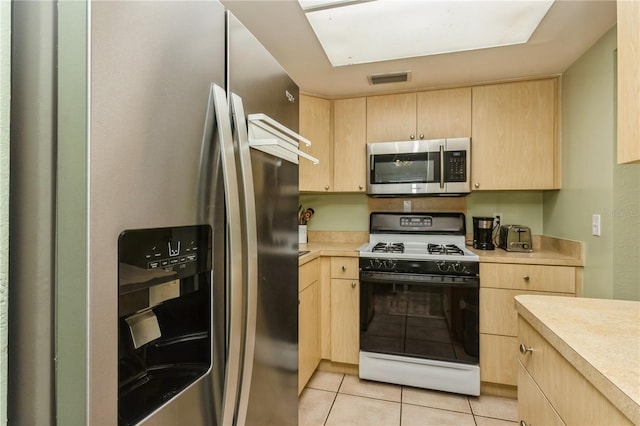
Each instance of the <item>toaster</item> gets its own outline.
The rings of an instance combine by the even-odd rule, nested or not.
[[[498,241],[498,246],[503,249],[508,251],[523,252],[532,252],[533,250],[531,232],[529,227],[518,225],[502,225],[499,230]]]

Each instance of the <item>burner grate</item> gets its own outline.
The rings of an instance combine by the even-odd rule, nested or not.
[[[465,254],[463,250],[454,244],[439,244],[429,243],[427,247],[429,254],[448,255],[463,255]]]
[[[404,253],[404,243],[384,243],[380,242],[373,247],[372,252],[379,253]]]

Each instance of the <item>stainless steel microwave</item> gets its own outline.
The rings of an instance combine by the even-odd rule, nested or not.
[[[368,171],[367,178],[367,194],[373,196],[417,196],[440,195],[465,195],[470,193],[470,138],[454,138],[446,139],[368,143],[367,148]]]

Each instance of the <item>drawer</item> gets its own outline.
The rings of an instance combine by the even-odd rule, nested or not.
[[[541,291],[567,293],[575,293],[575,286],[576,274],[575,267],[538,265],[510,264],[480,263],[480,283],[481,287],[486,287]]]
[[[480,333],[480,365],[481,381],[513,386],[517,386],[517,372],[516,367],[518,355],[518,341],[517,337],[508,337]]]
[[[299,292],[303,290],[315,281],[318,281],[320,277],[320,264],[318,258],[299,267]]]
[[[355,279],[359,279],[359,266],[357,257],[331,257],[331,278]]]
[[[587,425],[600,425],[604,424],[631,425],[631,421],[627,418],[557,351],[525,320],[519,315],[518,320],[518,343],[532,349],[524,354],[518,352],[518,360],[527,371],[566,424]]]
[[[543,294],[563,295],[573,297],[573,293],[548,293],[544,292],[493,288],[480,288],[480,332],[508,336],[517,336],[517,312],[514,305],[514,297],[523,294]]]
[[[518,365],[518,417],[521,423],[519,424],[534,425],[538,425],[561,426],[565,424],[556,411],[538,387],[535,382],[520,363],[516,361]]]

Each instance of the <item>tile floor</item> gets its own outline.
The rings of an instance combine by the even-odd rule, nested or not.
[[[461,426],[512,426],[517,424],[517,401],[513,399],[488,396],[474,397],[361,380],[356,376],[328,372],[316,371],[299,398],[299,426],[345,426],[349,425],[406,426],[452,425]]]

